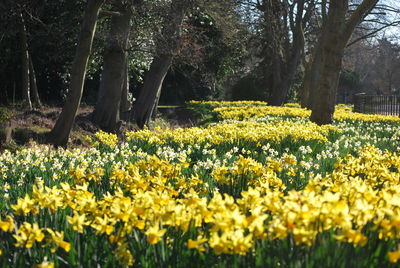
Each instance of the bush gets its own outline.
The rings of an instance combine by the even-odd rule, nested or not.
[[[3,107],[0,107],[0,123],[3,123],[9,121],[12,117],[13,114],[11,110],[7,108]]]
[[[266,91],[263,87],[263,83],[262,82],[257,76],[252,73],[250,73],[243,77],[232,87],[231,92],[231,99],[234,100],[266,100],[267,98]]]

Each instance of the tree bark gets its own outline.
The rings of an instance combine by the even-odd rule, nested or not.
[[[309,61],[304,63],[305,69],[304,77],[303,80],[299,94],[299,101],[302,108],[308,108],[309,95],[311,95],[309,93],[311,81],[311,72],[312,60]]]
[[[284,1],[264,1],[263,10],[266,20],[266,24],[265,31],[267,35],[267,54],[273,54],[269,56],[272,60],[268,65],[268,55],[265,60],[266,64],[265,66],[266,72],[271,72],[269,89],[271,93],[268,100],[268,104],[274,106],[280,106],[284,104],[290,92],[296,72],[300,64],[301,56],[304,49],[303,15],[304,11],[304,0],[298,0],[293,2],[293,6],[287,7],[288,3]],[[290,43],[289,31],[287,27],[289,23],[293,36],[293,41]],[[296,2],[296,14],[293,12],[295,5]],[[289,14],[285,10],[289,8]]]
[[[267,75],[267,84],[265,90],[270,91],[270,95],[268,99],[268,104],[275,105],[276,101],[276,95],[279,94],[278,89],[282,82],[282,75],[284,67],[284,56],[285,52],[284,43],[284,38],[285,34],[284,31],[285,27],[283,26],[284,22],[282,18],[286,15],[283,12],[283,7],[281,1],[273,1],[265,0],[260,8],[264,15],[265,45],[263,49],[264,59],[262,64],[264,71]]]
[[[322,44],[323,38],[322,34],[320,34],[316,44],[313,48],[311,53],[312,57],[305,65],[305,74],[303,80],[301,92],[300,96],[301,100],[301,107],[303,108],[312,109],[315,94],[314,90],[316,89],[321,70],[322,58],[321,56],[322,52]],[[326,26],[327,18],[327,0],[321,1],[322,25],[322,30]]]
[[[295,35],[291,51],[291,56],[286,62],[284,70],[282,77],[279,81],[279,84],[274,86],[272,92],[269,103],[269,105],[276,106],[282,106],[285,102],[290,92],[296,72],[300,64],[301,55],[304,47],[303,31],[301,25],[302,24],[298,24],[298,31]]]
[[[161,91],[163,81],[172,63],[173,55],[160,55],[154,59],[147,74],[146,73],[145,82],[140,95],[134,106],[134,112],[135,120],[139,127],[142,128],[149,123],[150,120],[157,101],[157,95],[159,95]]]
[[[333,122],[333,115],[336,102],[336,96],[343,56],[345,47],[355,28],[373,8],[379,0],[364,0],[351,15],[346,21],[346,17],[349,5],[349,1],[337,0],[331,0],[326,23],[320,38],[321,52],[321,70],[317,77],[313,77],[317,82],[315,88],[312,84],[311,92],[314,99],[312,106],[312,112],[310,120],[320,125],[329,124]]]
[[[129,8],[124,8],[124,10],[120,10],[120,16],[112,16],[111,25],[109,36],[105,50],[104,57],[104,61],[101,81],[98,99],[95,108],[93,116],[94,121],[99,125],[101,129],[111,132],[117,132],[118,123],[120,119],[120,107],[124,82],[126,79],[127,53],[127,44],[129,36],[130,24],[132,13]]]
[[[129,100],[129,68],[128,64],[126,64],[124,70],[124,79],[122,88],[121,103],[120,108],[120,112],[128,112],[131,107],[131,103]]]
[[[133,117],[139,127],[142,128],[149,123],[153,112],[156,107],[161,90],[164,79],[172,63],[174,56],[178,51],[180,46],[180,29],[186,11],[188,7],[188,3],[186,1],[178,0],[173,0],[171,4],[171,8],[167,18],[165,19],[162,34],[157,41],[156,46],[157,54],[152,63],[149,70],[146,75],[143,87],[137,101],[136,102],[133,109]]]
[[[312,109],[313,105],[315,101],[316,89],[318,86],[318,82],[320,74],[322,67],[322,37],[321,37],[314,50],[313,56],[311,60],[311,65],[309,66],[304,78],[302,92],[303,90],[302,96],[303,100],[302,101],[302,108]]]
[[[312,106],[312,112],[310,120],[320,125],[327,124],[331,124],[333,120],[334,107],[336,103],[336,97],[341,68],[344,47],[337,43],[344,43],[338,38],[342,38],[340,36],[332,34],[325,45],[322,52],[324,55],[321,72],[318,83],[318,90],[314,91],[312,97],[313,97]]]
[[[30,78],[29,69],[29,53],[28,48],[27,33],[25,23],[22,12],[19,14],[20,24],[20,35],[21,57],[21,79],[22,93],[24,105],[25,106],[30,110],[32,110],[32,104],[30,94],[30,85],[29,76]]]
[[[34,67],[31,56],[29,54],[29,66],[30,86],[32,93],[32,97],[34,106],[37,108],[43,107],[42,106],[38,91],[36,79],[36,74],[34,68]]]
[[[60,115],[55,125],[49,135],[49,142],[50,142],[57,146],[66,146],[68,142],[69,137],[81,99],[83,91],[84,82],[88,60],[90,54],[96,27],[97,20],[100,8],[104,1],[105,0],[88,0],[83,20],[82,27],[76,52],[72,66],[70,86],[64,106]]]

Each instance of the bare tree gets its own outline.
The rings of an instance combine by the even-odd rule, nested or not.
[[[21,74],[22,88],[22,92],[24,104],[28,109],[32,110],[32,104],[30,94],[31,91],[30,86],[30,67],[29,69],[30,62],[30,58],[28,48],[28,43],[27,32],[26,28],[25,21],[22,11],[20,11],[18,15],[19,15],[20,40],[21,56]]]
[[[29,55],[29,76],[30,86],[33,103],[36,108],[41,108],[42,106],[38,91],[36,79],[36,74],[33,63],[31,55]]]
[[[327,15],[326,21],[323,26],[322,31],[317,44],[316,53],[320,53],[318,62],[314,59],[313,65],[318,64],[320,67],[318,73],[313,73],[312,80],[316,82],[311,86],[310,95],[312,99],[312,108],[311,121],[320,125],[332,123],[334,108],[336,101],[336,95],[344,50],[354,30],[372,10],[379,0],[365,0],[353,9],[350,8],[349,1],[337,0],[331,0],[329,4],[329,9]]]
[[[68,142],[69,137],[76,115],[81,99],[83,91],[84,82],[88,60],[90,54],[96,27],[98,15],[101,7],[105,0],[88,0],[84,15],[81,32],[79,37],[79,41],[76,50],[76,52],[72,66],[70,87],[68,93],[64,106],[60,115],[57,120],[55,125],[49,135],[49,141],[57,146],[66,146]]]
[[[123,80],[122,88],[121,101],[120,108],[120,112],[128,112],[131,107],[131,102],[129,99],[129,66],[128,61],[124,67]]]
[[[190,6],[190,0],[172,0],[168,13],[163,22],[163,28],[161,34],[156,37],[156,54],[146,75],[144,80],[144,84],[140,94],[133,108],[133,118],[141,129],[142,128],[149,123],[154,110],[157,104],[161,91],[163,81],[172,63],[173,58],[179,51],[180,46],[181,26],[186,12]]]
[[[267,50],[264,52],[266,57],[264,58],[265,72],[270,74],[269,84],[271,93],[268,102],[271,105],[278,106],[283,105],[289,94],[291,89],[294,77],[300,64],[305,43],[304,36],[304,29],[307,25],[310,19],[316,3],[312,1],[296,0],[294,1],[264,1],[260,7],[263,12],[265,17],[264,29],[267,35],[265,42]]]
[[[93,116],[94,121],[104,130],[114,132],[118,130],[118,126],[121,100],[124,87],[124,83],[128,83],[127,70],[127,47],[131,25],[130,24],[133,12],[133,7],[131,2],[123,3],[125,2],[119,0],[113,3],[115,14],[112,16],[109,36],[105,47],[103,68],[99,93]],[[125,93],[127,95],[127,87]]]

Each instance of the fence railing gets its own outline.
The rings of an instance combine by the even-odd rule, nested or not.
[[[400,96],[394,95],[375,95],[359,94],[355,94],[354,97],[354,112],[364,113],[371,114],[394,115],[400,116]]]

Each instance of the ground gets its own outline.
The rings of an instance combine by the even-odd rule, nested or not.
[[[26,111],[25,109],[9,107],[0,107],[4,110],[11,113],[11,118],[2,121],[0,115],[0,150],[17,148],[19,146],[27,144],[30,141],[41,143],[45,142],[45,134],[51,130],[61,112],[61,107],[55,107],[46,106],[30,111]],[[160,107],[156,119],[153,124],[157,126],[173,128],[180,127],[188,127],[196,125],[196,119],[190,111],[183,108],[166,106]],[[90,117],[93,110],[93,106],[87,105],[82,105],[78,111],[74,126],[70,136],[70,143],[74,146],[87,146],[84,136],[91,136],[99,130],[97,126],[91,122]],[[136,128],[133,124],[123,123],[121,133]]]
[[[31,140],[33,140],[40,143],[45,142],[45,134],[49,132],[54,125],[61,111],[61,108],[45,106],[44,107],[30,111],[18,108],[7,107],[6,109],[10,110],[12,115],[9,119],[2,122],[1,130],[3,133],[0,138],[1,149],[7,148],[11,149],[27,143]],[[78,111],[75,125],[71,134],[71,143],[77,145],[82,145],[84,142],[83,137],[86,135],[90,135],[96,131],[97,131],[97,127],[90,122],[89,117],[93,110],[93,106],[81,106]],[[11,136],[6,136],[11,134]]]

